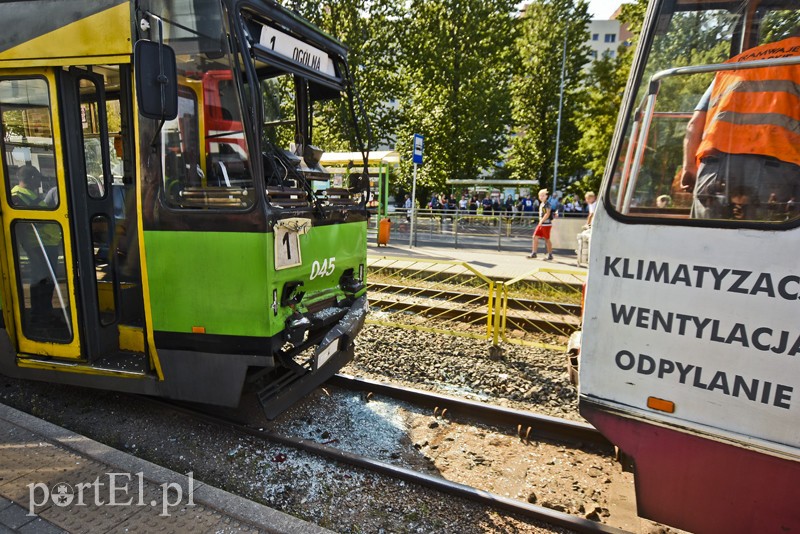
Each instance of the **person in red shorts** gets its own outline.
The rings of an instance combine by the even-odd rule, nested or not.
[[[539,238],[544,239],[547,253],[546,260],[553,260],[552,249],[552,245],[550,237],[551,227],[552,229],[553,205],[547,189],[541,189],[538,193],[538,198],[540,202],[539,209],[539,222],[533,234],[533,242],[532,251],[528,258],[537,258],[538,242]]]

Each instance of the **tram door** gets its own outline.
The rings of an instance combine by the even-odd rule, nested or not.
[[[121,181],[122,164],[114,148],[114,137],[109,135],[109,113],[115,122],[114,131],[121,131],[120,91],[119,69],[111,67],[17,70],[7,76],[0,72],[0,120],[3,136],[2,198],[5,262],[12,272],[10,287],[3,288],[11,294],[15,337],[20,354],[94,361],[119,351],[119,283],[116,263],[119,235],[114,231],[120,216],[115,211],[115,181]],[[115,85],[117,110],[105,100],[110,78]],[[9,309],[3,317],[11,317]]]
[[[67,206],[64,201],[65,172],[61,147],[54,71],[50,69],[0,71],[0,143],[3,152],[2,183],[3,268],[12,275],[4,277],[3,294],[10,296],[10,303],[5,297],[3,302],[5,326],[16,340],[19,353],[77,359],[81,357],[80,337],[76,334],[78,324],[75,306],[75,276],[71,252],[72,247]]]
[[[119,70],[106,67],[73,68],[58,71],[61,111],[60,115],[70,209],[72,213],[73,249],[80,282],[76,291],[84,354],[90,361],[116,353],[119,349],[118,312],[119,283],[116,267],[116,241],[114,203],[114,177],[111,166],[111,153],[115,145],[109,133],[108,117],[112,112],[106,102],[106,83],[114,78],[116,90],[120,91]]]

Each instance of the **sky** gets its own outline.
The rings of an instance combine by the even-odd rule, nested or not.
[[[589,11],[593,19],[599,19],[604,20],[608,19],[621,3],[625,3],[621,0],[589,0]]]

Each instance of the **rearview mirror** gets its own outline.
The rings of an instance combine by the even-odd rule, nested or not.
[[[137,100],[140,114],[145,117],[158,120],[171,120],[177,117],[178,109],[177,70],[175,53],[173,49],[167,45],[147,40],[140,40],[135,43],[134,56],[134,66],[136,81]]]

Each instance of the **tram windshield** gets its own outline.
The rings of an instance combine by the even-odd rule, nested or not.
[[[253,174],[243,120],[243,111],[235,82],[237,78],[235,60],[226,37],[222,6],[216,2],[199,2],[188,0],[157,0],[151,3],[152,13],[163,20],[163,41],[175,50],[178,70],[178,117],[163,124],[160,136],[165,202],[173,207],[192,208],[245,209],[254,202]],[[159,32],[157,27],[150,30],[156,40]]]
[[[695,221],[728,221],[720,225],[777,225],[800,221],[800,212],[796,205],[800,191],[800,7],[792,0],[748,0],[737,2],[679,0],[661,2],[656,12],[658,33],[642,37],[648,51],[640,67],[638,92],[629,106],[624,137],[617,148],[618,156],[606,194],[607,202],[616,212],[630,216]]]
[[[339,121],[353,118],[343,97],[349,87],[346,80],[345,50],[340,44],[312,30],[305,24],[300,24],[290,16],[271,18],[244,7],[240,17],[252,58],[250,65],[256,80],[256,88],[245,87],[248,95],[255,93],[261,115],[260,136],[267,196],[270,203],[299,206],[313,197],[316,203],[346,205],[354,204],[349,191],[334,192],[330,187],[330,176],[319,163],[323,152],[350,149],[350,143],[335,132],[358,130],[351,124],[343,128]],[[321,190],[315,185],[322,182]]]

